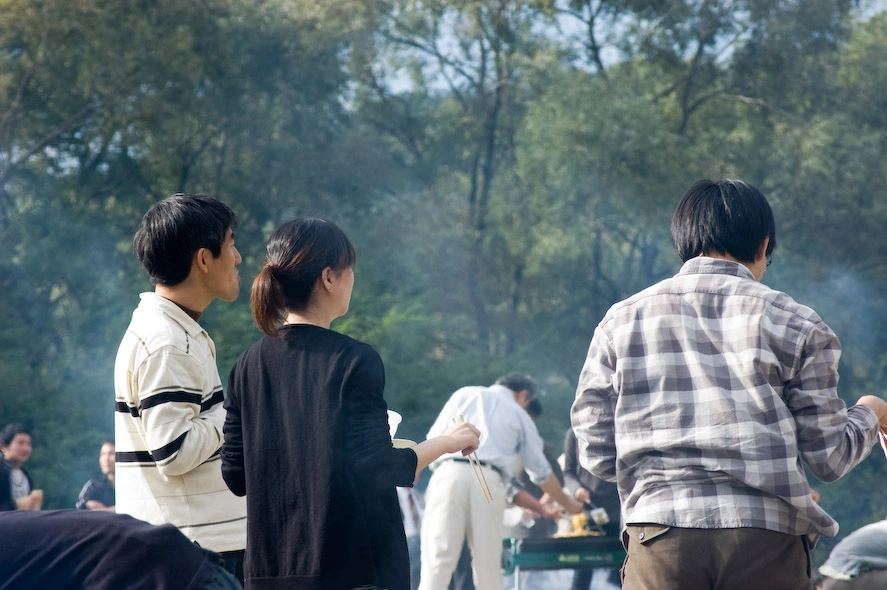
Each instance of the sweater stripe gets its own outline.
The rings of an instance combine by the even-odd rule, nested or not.
[[[164,403],[187,403],[199,405],[201,413],[207,411],[217,404],[224,402],[224,395],[222,390],[217,390],[206,400],[201,402],[201,394],[192,394],[182,391],[157,394],[148,398],[144,399],[139,407],[130,406],[124,402],[116,402],[115,407],[116,411],[122,413],[129,414],[134,417],[139,417],[141,412],[148,408],[154,407]]]
[[[160,393],[141,398],[140,410],[142,411],[166,403],[184,403],[196,405],[201,405],[202,396],[198,393],[191,393],[184,391],[173,391],[171,392]]]
[[[181,447],[188,432],[185,432],[173,441],[156,450],[150,451],[135,451],[123,452],[119,451],[115,453],[115,461],[123,463],[152,463],[161,462],[175,454]]]
[[[162,462],[178,452],[182,445],[188,433],[184,431],[181,435],[171,442],[158,449],[150,451],[156,463],[157,462]]]
[[[207,411],[217,404],[224,402],[224,396],[223,391],[220,389],[213,393],[211,397],[201,403],[201,412]]]
[[[117,401],[115,405],[116,412],[120,413],[129,414],[134,417],[139,417],[139,412],[138,407],[130,406],[124,402]]]
[[[118,463],[145,463],[152,464],[154,463],[153,458],[149,452],[145,451],[137,451],[125,452],[117,451],[115,454],[115,461]]]

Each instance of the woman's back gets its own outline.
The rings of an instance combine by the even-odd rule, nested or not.
[[[350,588],[370,583],[395,590],[407,579],[408,558],[394,486],[411,486],[415,473],[416,460],[413,451],[392,449],[387,422],[387,405],[383,399],[384,371],[381,359],[372,347],[322,327],[310,325],[292,325],[281,328],[281,337],[265,337],[245,351],[229,375],[223,473],[234,493],[246,492],[248,508],[248,542],[244,567],[249,588],[262,588],[284,580],[293,588]]]

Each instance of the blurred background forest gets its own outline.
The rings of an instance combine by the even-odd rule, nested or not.
[[[668,231],[672,210],[684,191],[698,178],[739,177],[764,190],[777,218],[778,248],[764,281],[816,309],[844,343],[839,392],[849,404],[866,392],[886,396],[887,237],[887,7],[884,2],[844,0],[136,0],[0,0],[0,423],[21,421],[33,430],[35,450],[28,467],[51,508],[72,507],[82,483],[96,472],[100,441],[113,433],[113,364],[117,346],[141,291],[151,288],[132,253],[131,238],[143,213],[154,202],[177,191],[217,195],[238,213],[243,291],[236,304],[213,303],[201,321],[216,342],[223,380],[240,351],[260,335],[249,317],[248,288],[263,260],[265,239],[279,223],[296,216],[324,216],[342,225],[359,251],[351,311],[333,328],[375,345],[386,363],[388,404],[405,416],[399,435],[420,439],[451,391],[465,384],[489,384],[503,371],[520,370],[536,376],[546,391],[539,428],[550,444],[560,448],[577,379],[595,325],[612,303],[678,270]],[[887,465],[878,449],[856,471],[837,483],[814,482],[824,507],[841,522],[841,535],[887,515]]]

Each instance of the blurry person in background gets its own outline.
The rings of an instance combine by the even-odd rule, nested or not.
[[[216,299],[233,303],[240,291],[239,265],[242,261],[233,236],[238,221],[230,207],[210,196],[177,194],[155,203],[144,215],[132,243],[141,266],[148,272],[155,291],[142,293],[117,352],[114,374],[116,403],[115,420],[116,462],[115,471],[116,511],[156,524],[172,523],[187,537],[205,548],[221,554],[229,570],[240,578],[246,538],[246,502],[231,493],[222,478],[220,457],[225,410],[214,341],[198,322],[205,309]]]
[[[887,590],[887,520],[882,520],[864,526],[852,532],[835,545],[825,562],[819,569],[822,579],[822,590]]]
[[[334,590],[375,587],[387,590],[410,590],[410,560],[396,487],[412,487],[421,469],[444,453],[467,453],[478,445],[478,431],[468,423],[453,425],[442,435],[409,448],[396,448],[392,442],[387,403],[383,396],[385,380],[382,359],[373,347],[330,329],[334,320],[348,313],[355,277],[356,252],[347,236],[332,221],[312,218],[291,220],[278,228],[268,240],[265,264],[253,283],[251,297],[253,318],[265,336],[244,351],[229,374],[222,458],[224,480],[235,494],[246,497],[248,512],[247,552],[244,561],[245,585],[248,590],[291,588]]]
[[[623,588],[669,590],[776,588],[783,590],[809,590],[811,584],[809,551],[821,535],[834,537],[839,526],[813,499],[805,470],[828,482],[842,477],[867,456],[887,423],[887,402],[867,394],[849,409],[837,392],[840,344],[835,334],[812,309],[761,283],[776,244],[775,221],[768,201],[758,189],[740,180],[696,182],[679,202],[671,222],[672,242],[683,264],[678,273],[612,306],[595,329],[580,376],[571,415],[581,465],[598,478],[617,483],[624,519],[623,541],[628,553],[623,569]]]
[[[445,454],[431,464],[432,474],[425,494],[426,508],[421,531],[421,559],[420,590],[447,590],[467,539],[470,550],[474,586],[480,590],[498,589],[505,586],[501,566],[504,532],[504,516],[507,500],[506,487],[515,475],[518,458],[534,484],[567,511],[574,514],[582,511],[582,505],[565,493],[544,452],[543,440],[526,408],[536,396],[538,386],[532,378],[516,371],[500,376],[491,386],[468,386],[460,388],[449,397],[427,434],[428,439],[438,436],[454,423],[464,419],[478,426],[483,434],[476,455],[480,467],[469,464],[469,460],[457,454]],[[478,483],[478,475],[482,475],[492,497],[488,499]]]
[[[578,457],[578,443],[573,429],[568,429],[565,435],[564,446],[564,472],[565,486],[577,500],[587,507],[592,505],[605,511],[609,522],[600,527],[605,536],[619,537],[621,530],[621,508],[616,484],[602,480],[594,476],[580,465]],[[589,590],[595,570],[582,568],[575,570],[570,590]],[[608,582],[618,588],[621,584],[620,569],[608,568],[607,574]]]
[[[515,476],[505,485],[506,507],[504,515],[505,525],[502,532],[505,538],[548,537],[556,531],[556,523],[560,515],[556,503],[548,501],[548,496],[532,480],[529,474],[523,469],[522,462],[518,460],[515,466]],[[450,581],[449,590],[475,590],[470,549],[466,538],[456,567]],[[563,473],[551,448],[543,438],[543,451],[558,482],[563,484]],[[527,403],[525,410],[535,422],[542,413],[542,406],[537,396]],[[520,586],[526,587],[529,579],[546,572],[522,572]],[[506,587],[510,587],[516,583],[512,578],[506,578]]]
[[[25,510],[40,510],[44,498],[42,490],[34,490],[30,475],[22,468],[30,457],[32,450],[32,438],[30,433],[21,423],[13,423],[6,426],[0,433],[0,449],[4,457],[0,461],[0,511]]]
[[[115,474],[115,442],[109,439],[104,441],[100,449],[99,462],[101,473],[99,477],[91,479],[85,484],[81,491],[75,506],[79,509],[115,511],[115,490],[114,486]]]

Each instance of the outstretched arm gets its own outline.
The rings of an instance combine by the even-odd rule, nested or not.
[[[413,449],[417,456],[417,466],[416,471],[417,475],[423,469],[442,455],[461,451],[463,456],[467,455],[475,451],[479,445],[480,432],[472,424],[465,422],[459,422],[453,424],[444,434],[428,439],[416,445]]]
[[[546,493],[569,513],[576,514],[583,510],[583,504],[567,495],[559,482],[553,473],[549,477],[540,487]]]

